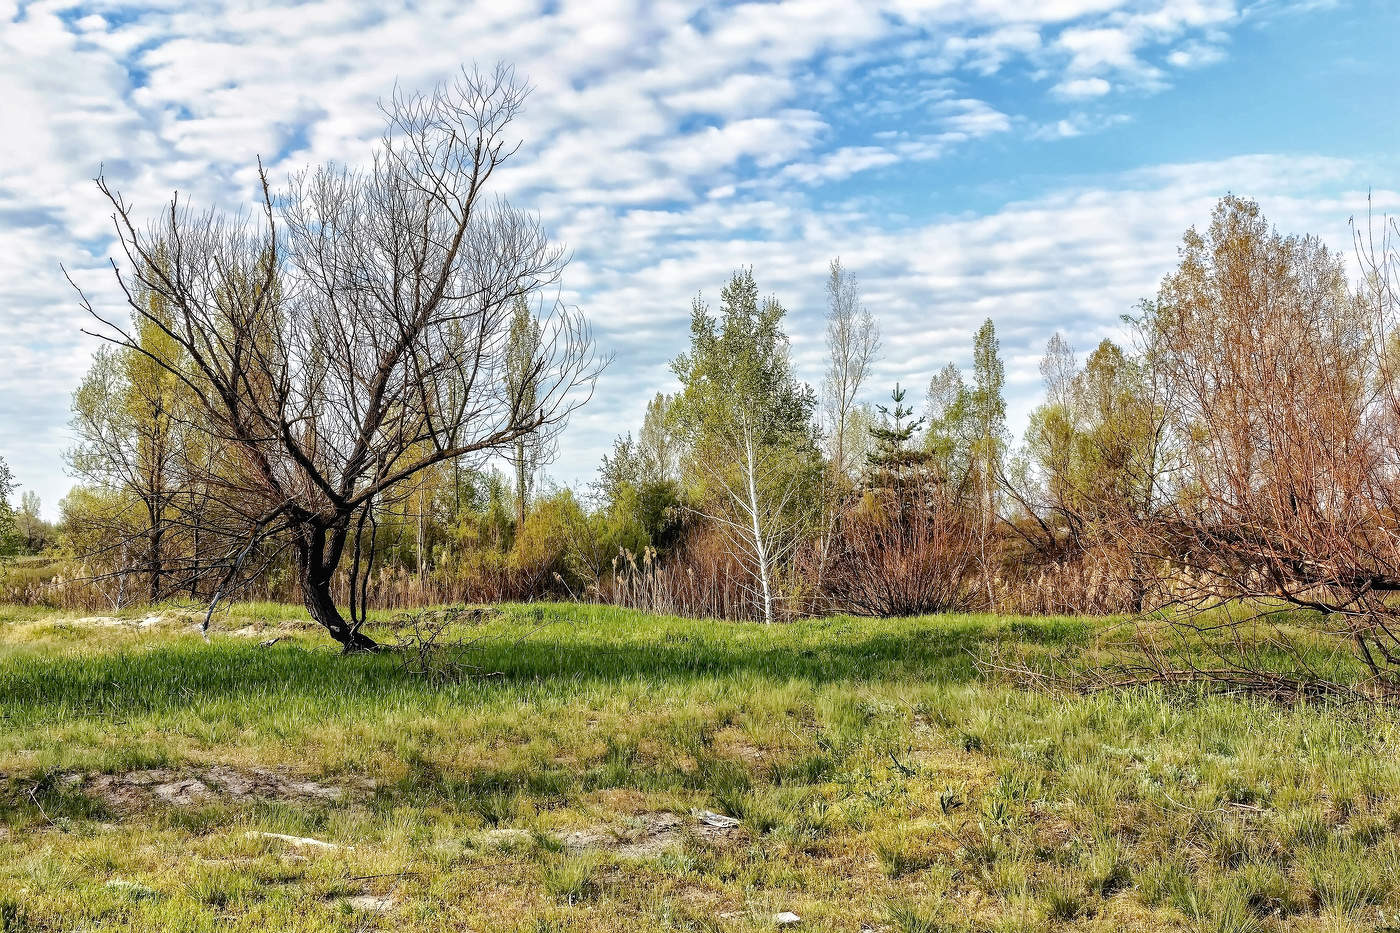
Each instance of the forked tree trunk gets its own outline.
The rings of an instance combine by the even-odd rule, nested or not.
[[[307,524],[299,532],[296,550],[299,577],[304,603],[312,620],[323,626],[347,653],[379,651],[383,647],[346,621],[339,611],[331,594],[331,581],[343,549],[347,529],[328,529],[320,525]]]

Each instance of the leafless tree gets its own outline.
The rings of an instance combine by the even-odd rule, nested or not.
[[[823,401],[830,429],[831,459],[835,473],[843,476],[852,466],[846,459],[852,442],[849,437],[851,416],[860,390],[869,375],[880,348],[879,328],[873,317],[861,300],[858,284],[837,258],[831,261],[827,286],[828,300],[826,341],[829,357],[823,388]]]
[[[1172,565],[1176,601],[1190,610],[1238,605],[1307,610],[1320,628],[1347,636],[1382,690],[1395,693],[1400,665],[1400,614],[1393,601],[1400,587],[1400,386],[1396,365],[1395,250],[1390,240],[1357,236],[1364,273],[1361,290],[1352,289],[1340,256],[1312,237],[1284,236],[1270,228],[1254,203],[1231,197],[1220,202],[1207,232],[1188,231],[1179,269],[1166,279],[1148,318],[1154,365],[1171,388],[1169,416],[1186,456],[1172,494],[1146,523],[1145,542]]]
[[[500,454],[523,435],[551,437],[586,398],[601,366],[583,316],[557,302],[541,315],[541,336],[529,368],[533,399],[509,390],[504,375],[512,308],[517,296],[543,294],[559,281],[567,259],[534,218],[486,194],[495,172],[520,147],[509,131],[529,92],[510,68],[499,66],[488,74],[471,69],[427,94],[396,92],[383,107],[387,127],[370,167],[360,170],[327,165],[295,174],[285,191],[274,194],[261,167],[262,205],[256,216],[191,211],[177,197],[151,226],[139,229],[127,201],[100,178],[129,267],[112,266],[133,310],[180,345],[179,363],[156,359],[195,394],[209,430],[229,453],[225,470],[207,483],[236,524],[235,545],[205,569],[219,575],[220,593],[258,567],[258,556],[290,547],[307,609],[347,651],[376,649],[353,602],[348,622],[330,596],[331,577],[374,519],[375,506],[424,469],[449,461]],[[140,351],[131,332],[96,312],[84,296],[82,302],[106,327],[101,336]],[[156,293],[173,309],[169,322],[152,318],[135,296]]]

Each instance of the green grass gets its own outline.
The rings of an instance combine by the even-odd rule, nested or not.
[[[0,930],[768,930],[779,910],[801,915],[801,930],[1373,930],[1400,914],[1400,770],[1394,722],[1374,712],[1147,690],[1082,697],[1049,696],[982,678],[974,658],[986,650],[1088,660],[1104,621],[957,616],[896,620],[824,619],[776,627],[690,621],[580,605],[516,606],[470,634],[491,636],[462,659],[479,673],[440,685],[406,674],[395,655],[343,657],[290,606],[236,605],[205,643],[183,620],[142,627],[78,623],[77,615],[0,606]],[[219,766],[347,787],[343,800],[215,797],[180,805],[112,801],[70,776],[161,769],[193,775]],[[701,833],[690,813],[700,808],[740,817],[742,828],[727,835]],[[644,846],[657,814],[681,814],[681,824]],[[341,848],[296,847],[259,833],[312,837]]]

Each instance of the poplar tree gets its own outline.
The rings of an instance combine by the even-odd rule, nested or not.
[[[520,294],[513,303],[506,356],[506,391],[517,401],[516,408],[522,412],[533,412],[538,402],[540,374],[536,361],[541,341],[540,321],[531,313],[526,297]],[[535,475],[543,455],[543,443],[538,431],[528,430],[516,436],[507,458],[513,466],[517,526],[523,525],[528,510],[529,498],[533,491]]]
[[[973,350],[973,384],[967,395],[967,421],[971,431],[969,455],[972,486],[977,498],[979,549],[989,608],[994,600],[991,584],[989,545],[999,506],[999,489],[1003,479],[1003,460],[1008,438],[1005,422],[1006,406],[1004,398],[1005,372],[993,321],[989,317],[975,334]]]

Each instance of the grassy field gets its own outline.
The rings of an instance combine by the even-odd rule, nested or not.
[[[696,622],[586,606],[510,607],[469,634],[489,637],[463,658],[476,673],[440,683],[406,672],[398,655],[342,657],[289,606],[239,605],[206,643],[176,614],[128,623],[0,608],[0,930],[773,930],[782,911],[801,917],[791,930],[949,930],[1376,930],[1400,910],[1400,773],[1395,724],[1381,713],[1145,691],[1071,698],[1026,691],[979,675],[974,656],[999,645],[1033,652],[1086,651],[1104,621],[956,616],[880,621],[834,618],[776,627]]]

